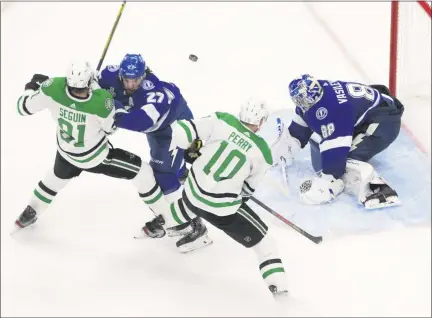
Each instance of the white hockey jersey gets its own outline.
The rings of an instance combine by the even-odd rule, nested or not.
[[[106,135],[112,131],[114,120],[114,102],[112,96],[106,91],[100,88],[92,90],[89,97],[85,99],[79,99],[70,95],[66,86],[66,78],[62,77],[49,79],[41,84],[41,87],[36,91],[28,90],[18,99],[17,108],[20,115],[31,115],[48,107],[53,119],[57,122],[57,144],[60,155],[72,164],[80,168],[86,169],[94,167],[100,164],[106,157],[109,151],[108,142]]]
[[[171,150],[178,148],[187,149],[196,138],[200,138],[204,145],[200,151],[201,155],[193,164],[185,185],[185,194],[192,205],[196,207],[219,216],[224,216],[236,213],[242,202],[242,192],[248,194],[253,193],[267,170],[272,164],[272,157],[270,149],[265,140],[258,136],[241,123],[236,117],[227,113],[218,112],[199,120],[183,120],[175,122],[171,125],[173,132]]]

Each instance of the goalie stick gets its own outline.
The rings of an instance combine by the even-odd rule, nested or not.
[[[281,168],[282,177],[284,182],[285,191],[287,191],[289,189],[288,184],[288,172],[287,165],[285,157],[281,156],[280,156],[279,160],[279,164]],[[276,142],[274,144],[278,142],[282,137],[284,128],[284,124],[281,120],[279,116],[276,121],[277,121],[278,134],[278,138]]]
[[[299,233],[301,234],[313,242],[317,244],[321,243],[324,237],[320,236],[314,236],[312,235],[300,228],[296,225],[288,220],[278,213],[260,201],[254,197],[249,198],[255,203],[265,210],[270,213],[289,226]]]

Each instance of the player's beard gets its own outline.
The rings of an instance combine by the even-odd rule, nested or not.
[[[137,90],[135,89],[136,90],[125,89],[126,95],[129,96],[133,95],[133,93]]]
[[[122,79],[123,86],[124,90],[126,93],[126,95],[130,96],[137,91],[137,90],[141,84],[142,80],[142,78],[138,79],[132,80],[130,81],[136,81],[131,83],[132,82],[127,83],[125,79]]]

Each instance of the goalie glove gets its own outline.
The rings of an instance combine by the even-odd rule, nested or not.
[[[300,188],[300,198],[303,203],[310,205],[317,205],[327,203],[333,200],[342,192],[344,188],[344,182],[340,179],[336,179],[331,175],[321,174],[319,176],[312,179],[308,179],[301,183]]]
[[[41,74],[34,74],[30,82],[28,82],[25,86],[25,90],[33,90],[35,91],[39,89],[41,84],[45,81],[49,79],[49,77],[45,75]]]
[[[278,140],[271,148],[272,153],[273,155],[273,159],[274,165],[280,163],[280,158],[284,158],[285,163],[286,167],[290,167],[294,162],[294,158],[301,149],[301,145],[299,140],[291,135],[288,129],[282,128],[282,134]]]
[[[202,140],[200,139],[195,139],[192,143],[189,148],[185,150],[184,157],[185,161],[190,164],[191,164],[202,154],[198,151],[202,148]]]

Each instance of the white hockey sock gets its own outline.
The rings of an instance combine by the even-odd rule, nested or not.
[[[67,185],[71,179],[61,179],[56,177],[52,168],[39,183],[35,189],[31,198],[29,204],[37,213],[39,215],[46,210],[59,191]]]
[[[184,203],[183,200],[180,199],[170,204],[171,217],[175,222],[174,226],[175,225],[180,225],[188,222],[197,217],[194,213],[190,211]]]
[[[259,243],[252,247],[256,254],[258,259],[260,272],[264,280],[268,286],[273,285],[277,287],[279,291],[287,290],[287,279],[284,267],[281,259],[278,253],[276,245],[272,237],[267,234]]]
[[[153,212],[155,216],[162,215],[165,221],[165,227],[169,227],[177,225],[172,218],[169,205],[164,194],[154,178],[153,171],[147,163],[143,162],[140,170],[137,175],[132,181],[132,182],[137,189],[142,200]]]

